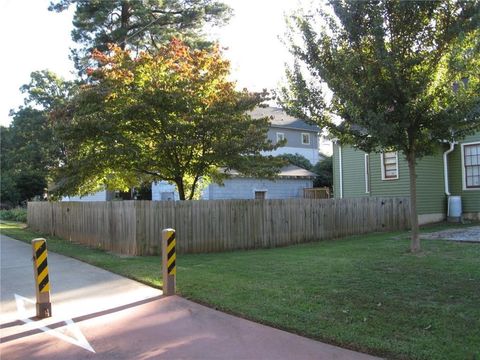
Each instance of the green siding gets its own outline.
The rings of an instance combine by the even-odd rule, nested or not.
[[[408,164],[403,158],[401,154],[398,154],[399,170],[399,179],[382,180],[381,165],[381,154],[377,153],[372,153],[370,156],[371,182],[371,196],[410,196],[409,185],[409,177]]]
[[[360,197],[367,196],[365,182],[365,152],[357,150],[351,147],[344,147],[342,147],[343,170],[344,168],[343,177],[343,194],[345,198],[352,197]]]
[[[342,149],[343,171],[343,189],[344,197],[379,196],[410,196],[409,181],[409,172],[407,162],[401,154],[398,155],[399,167],[399,178],[391,180],[382,180],[381,169],[381,155],[378,153],[373,153],[369,155],[370,175],[370,194],[365,194],[364,156],[364,152],[356,150],[351,147],[343,146]],[[417,195],[418,215],[446,213],[446,197],[444,193],[443,162],[442,151],[440,147],[436,155],[423,158],[418,161],[417,166]],[[334,185],[338,190],[339,182],[339,173],[338,146],[334,145]],[[339,192],[335,190],[335,197],[339,197]]]
[[[425,157],[418,161],[416,169],[417,173],[417,188],[418,214],[437,214],[441,213],[446,214],[447,208],[446,210],[447,199],[445,193],[443,157],[443,148],[439,148],[436,155]]]
[[[360,197],[370,195],[365,192],[365,161],[364,159],[365,153],[348,146],[341,146],[342,154],[343,182],[343,197]],[[333,148],[333,174],[334,198],[340,198],[340,180],[339,147],[337,143],[334,143]]]
[[[448,155],[449,176],[450,190],[451,195],[460,196],[462,197],[462,204],[463,212],[470,213],[480,213],[480,189],[470,190],[463,190],[462,173],[461,144],[476,142],[480,142],[480,131],[474,135],[465,138],[456,145],[454,151]]]

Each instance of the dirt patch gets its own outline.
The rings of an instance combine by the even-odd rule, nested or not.
[[[453,229],[447,230],[426,234],[421,235],[421,239],[436,239],[457,241],[474,242],[480,242],[480,226],[469,227],[471,228],[459,229]]]

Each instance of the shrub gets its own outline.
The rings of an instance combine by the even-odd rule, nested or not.
[[[9,210],[0,210],[0,219],[3,220],[8,220],[27,223],[27,210],[26,208],[22,208],[18,207],[20,208],[16,208]]]

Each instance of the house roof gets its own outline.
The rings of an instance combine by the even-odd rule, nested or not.
[[[270,117],[270,122],[272,127],[276,127],[296,129],[304,130],[312,132],[318,132],[321,130],[318,126],[309,124],[303,120],[288,115],[285,111],[280,108],[274,107],[257,107],[249,114],[255,118],[266,117],[266,116]]]
[[[280,171],[278,175],[279,178],[298,178],[311,179],[316,177],[316,174],[310,171],[294,165],[290,165],[283,167]],[[241,178],[242,174],[234,169],[229,170],[221,169],[223,172],[234,177],[240,176]]]

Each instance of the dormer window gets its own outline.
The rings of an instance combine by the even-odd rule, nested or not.
[[[285,140],[285,134],[280,132],[277,132],[276,135],[276,141],[277,143],[282,141]]]
[[[303,145],[310,145],[310,134],[308,133],[301,133],[301,141]]]

